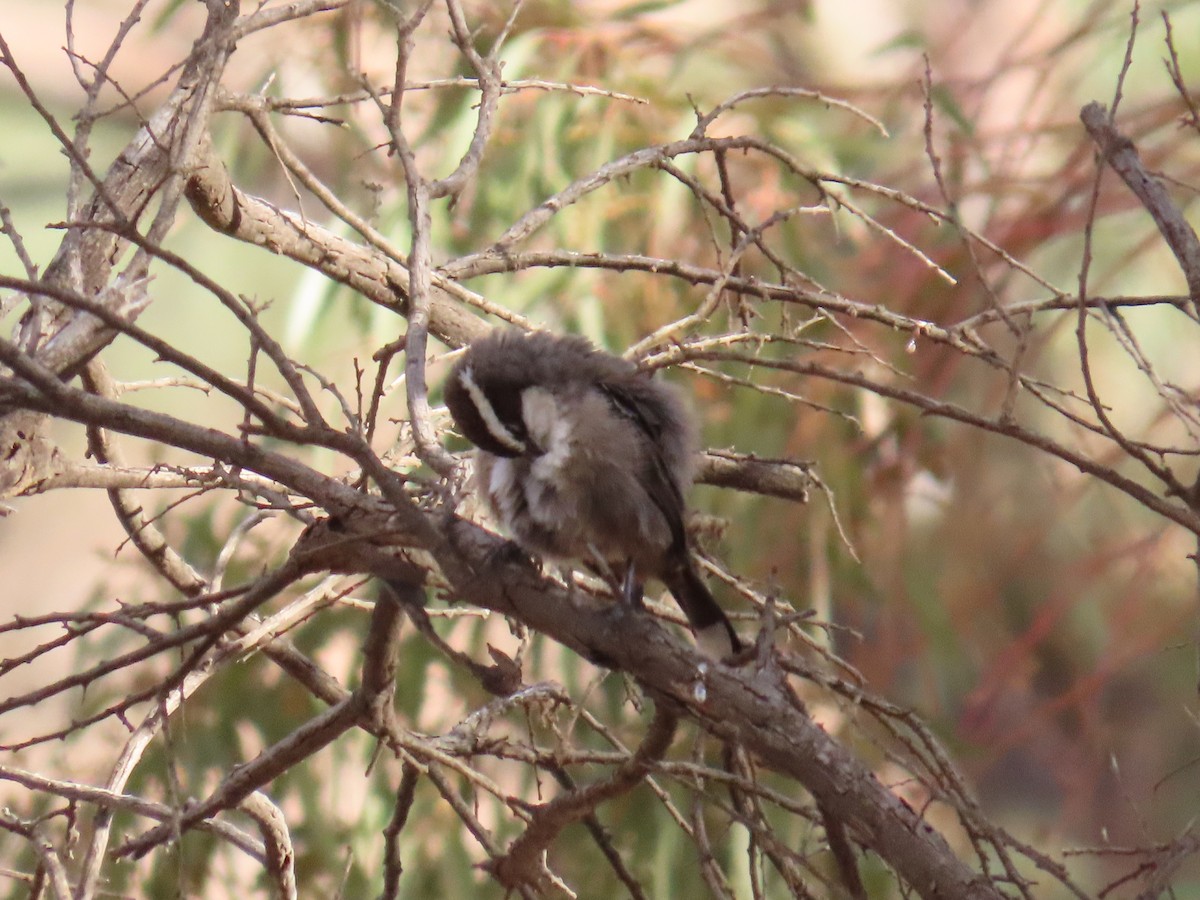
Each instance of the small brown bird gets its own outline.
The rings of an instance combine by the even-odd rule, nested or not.
[[[690,555],[686,530],[684,493],[691,483],[697,447],[695,426],[676,390],[638,370],[632,363],[597,349],[583,338],[501,329],[473,343],[454,366],[445,385],[445,401],[461,434],[478,447],[476,481],[489,507],[520,547],[546,557],[593,562],[625,575],[628,594],[640,600],[642,583],[649,577],[662,580],[682,608],[703,650],[720,659],[742,647],[733,627],[698,574]]]

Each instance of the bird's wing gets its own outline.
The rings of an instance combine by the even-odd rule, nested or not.
[[[643,483],[648,494],[667,522],[672,538],[673,548],[684,548],[687,542],[683,520],[684,500],[677,482],[670,472],[663,453],[663,437],[664,423],[653,415],[653,404],[646,404],[645,392],[652,386],[629,382],[601,382],[599,388],[617,412],[628,420],[646,436],[646,453]]]

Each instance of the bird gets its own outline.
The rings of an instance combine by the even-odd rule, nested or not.
[[[459,433],[475,446],[475,486],[491,512],[520,548],[545,559],[588,563],[603,574],[622,573],[625,596],[640,604],[644,582],[652,577],[664,583],[684,613],[703,653],[720,660],[743,648],[737,634],[700,575],[690,552],[684,495],[692,481],[698,448],[696,424],[678,391],[626,360],[597,348],[583,337],[500,328],[471,343],[453,366],[444,384],[444,400]]]

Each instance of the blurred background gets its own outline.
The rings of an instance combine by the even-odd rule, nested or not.
[[[949,748],[989,814],[1030,844],[1110,848],[1169,840],[1194,820],[1199,789],[1195,538],[1060,460],[1012,440],[925,415],[858,388],[788,374],[740,372],[808,400],[796,405],[692,372],[675,373],[696,402],[708,446],[814,461],[855,559],[820,493],[803,506],[699,486],[694,504],[725,522],[716,549],[733,570],[837,627],[823,633],[874,692],[913,709]],[[687,136],[697,117],[741,90],[768,85],[803,86],[852,103],[881,122],[887,135],[838,107],[776,98],[744,103],[718,121],[712,134],[762,134],[814,169],[889,187],[956,214],[1046,283],[972,252],[954,229],[908,206],[869,197],[871,215],[958,279],[951,285],[902,246],[854,218],[801,218],[782,229],[790,261],[834,293],[948,327],[990,308],[1077,292],[1095,162],[1077,113],[1087,101],[1111,102],[1131,34],[1128,2],[902,0],[530,2],[516,21],[503,75],[593,85],[648,102],[530,90],[506,97],[479,179],[452,210],[437,210],[440,259],[479,248],[546,196],[626,151]],[[0,525],[0,617],[155,596],[100,492],[64,491],[15,501]],[[352,377],[352,361],[400,332],[402,323],[278,257],[216,236],[185,210],[168,242],[228,288],[271,305],[265,316],[296,356],[340,381]],[[581,332],[616,352],[693,307],[702,291],[678,281],[583,268],[539,269],[478,279],[470,287],[548,327]],[[225,84],[238,91],[304,98],[350,89],[347,68],[390,79],[392,44],[370,3],[251,37],[235,56]],[[1200,73],[1200,3],[1144,3],[1118,121],[1189,212],[1196,193],[1200,143],[1163,65],[1166,11],[1184,76]],[[714,233],[676,182],[649,171],[580,203],[536,239],[546,246],[712,262]],[[69,170],[53,136],[9,75],[0,71],[0,194],[36,263],[46,265],[59,241]],[[352,109],[340,128],[292,119],[279,123],[290,144],[338,194],[403,246],[408,229],[394,161],[370,149],[384,137]],[[1109,174],[1094,228],[1089,293],[1108,295],[1182,294],[1185,282],[1147,215]],[[992,415],[1006,395],[1003,374],[918,337],[842,323],[849,333],[925,393]],[[82,98],[67,59],[62,5],[0,0],[0,31],[46,109],[67,124]],[[158,77],[186,54],[204,17],[198,3],[151,3],[114,66],[114,76],[148,113],[166,92]],[[163,268],[141,324],[226,371],[242,371],[246,350],[187,279]],[[1098,334],[1091,357],[1101,395],[1128,433],[1156,443],[1189,443],[1117,343]],[[220,116],[216,140],[240,187],[327,222],[313,198],[299,195],[242,118]],[[1200,382],[1200,356],[1181,340],[1190,321],[1169,306],[1127,311],[1129,326],[1160,374],[1193,398]],[[475,95],[465,89],[411,94],[423,162],[449,166],[469,136]],[[1066,391],[1082,391],[1073,311],[1039,316],[1025,352],[1027,370]],[[731,170],[746,215],[766,215],[805,190],[767,166],[745,163]],[[204,500],[165,520],[199,557],[216,552],[233,514]],[[82,52],[101,55],[130,4],[116,0],[74,2],[74,39]],[[1020,402],[1021,421],[1142,479],[1120,455],[1042,406]],[[90,161],[101,172],[138,126],[128,109],[96,122]],[[149,355],[118,341],[105,358],[122,380],[162,376]],[[429,41],[414,79],[460,75],[447,42]],[[343,796],[342,836],[379,825]],[[28,666],[0,680],[0,692],[15,693],[48,677]],[[478,2],[469,15],[494,28],[508,12]],[[927,101],[943,187],[938,186],[926,147]],[[1177,879],[1176,897],[1200,897],[1200,876]],[[813,349],[832,364],[868,369],[872,362]],[[1072,860],[1103,882],[1109,857]],[[23,638],[0,634],[0,657],[24,652]],[[15,252],[2,243],[0,272],[21,274]],[[65,428],[61,441],[80,449],[83,435]]]

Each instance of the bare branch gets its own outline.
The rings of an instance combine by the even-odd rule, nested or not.
[[[1147,210],[1178,262],[1187,283],[1189,295],[1194,304],[1200,303],[1200,240],[1159,180],[1147,172],[1132,141],[1118,131],[1104,107],[1093,101],[1082,108],[1080,117],[1104,159],[1122,179]]]

